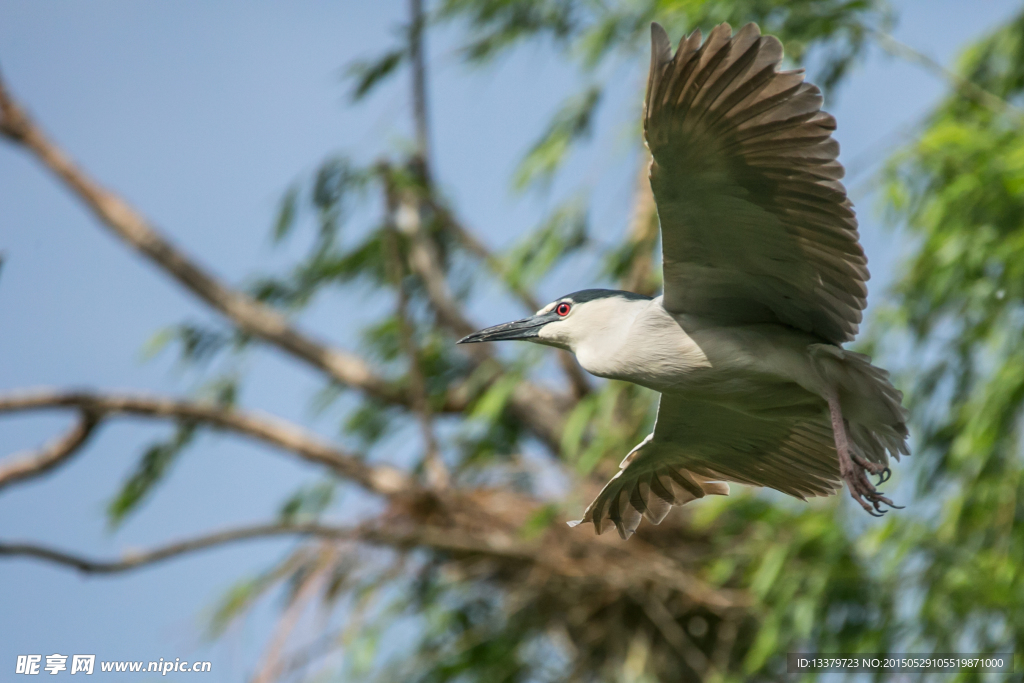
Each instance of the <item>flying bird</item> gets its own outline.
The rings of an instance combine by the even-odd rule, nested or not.
[[[652,55],[643,118],[645,142],[651,154],[650,178],[661,226],[664,291],[657,298],[621,291],[588,288],[559,298],[528,318],[498,325],[467,336],[460,343],[523,340],[571,351],[585,370],[597,376],[632,382],[661,393],[655,430],[626,456],[617,472],[577,522],[592,522],[600,535],[610,521],[625,540],[637,529],[642,516],[658,525],[673,507],[709,495],[727,495],[729,482],[772,488],[800,499],[835,494],[845,482],[853,499],[874,516],[896,505],[875,488],[889,477],[888,459],[909,453],[902,395],[869,357],[841,347],[856,336],[866,302],[867,260],[860,245],[856,217],[843,185],[834,117],[823,111],[820,89],[804,81],[803,70],[781,71],[782,43],[750,22],[734,35],[728,23],[715,27],[703,43],[699,30],[682,39],[674,55],[665,29],[652,24]]]

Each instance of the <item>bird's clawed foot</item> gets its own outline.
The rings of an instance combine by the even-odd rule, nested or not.
[[[825,396],[829,408],[841,476],[848,486],[852,498],[860,504],[863,509],[873,516],[880,517],[887,511],[886,507],[901,509],[875,488],[888,480],[892,472],[884,464],[871,462],[852,451],[847,434],[847,423],[843,416],[838,394],[835,390],[829,390]],[[867,474],[877,475],[879,479],[878,484],[872,485]]]
[[[891,477],[891,470],[888,466],[878,463],[874,463],[867,460],[856,454],[851,454],[854,463],[868,473],[878,476],[878,480],[875,485],[877,487],[887,482]]]
[[[902,508],[878,491],[868,478],[869,473],[879,476],[878,486],[882,484],[890,478],[891,472],[887,466],[871,463],[856,455],[845,457],[840,456],[840,472],[849,489],[851,497],[860,504],[863,509],[873,516],[880,517],[887,511],[886,507],[898,509]]]

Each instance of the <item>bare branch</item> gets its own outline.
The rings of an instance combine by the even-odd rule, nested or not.
[[[451,292],[436,244],[423,228],[423,211],[427,205],[417,193],[410,191],[398,192],[391,181],[388,167],[384,165],[389,201],[389,219],[410,239],[411,247],[409,257],[411,267],[423,283],[440,323],[460,338],[478,329],[466,317]],[[425,45],[426,23],[422,0],[409,0],[409,20],[408,35],[412,74],[411,85],[414,125],[416,132],[416,150],[412,169],[427,192],[433,192],[433,174],[430,147],[428,102],[427,98]],[[474,350],[478,358],[488,350]]]
[[[458,528],[396,522],[387,526],[371,523],[359,526],[333,526],[315,523],[301,524],[267,524],[231,529],[173,543],[151,550],[132,553],[118,560],[96,560],[38,544],[0,542],[0,556],[30,557],[94,574],[110,574],[129,571],[194,552],[243,540],[284,536],[312,536],[328,539],[355,541],[400,549],[429,548],[461,557],[482,556],[535,565],[567,579],[592,583],[631,593],[647,582],[651,582],[678,590],[691,601],[720,614],[749,606],[746,594],[710,586],[686,572],[662,555],[640,548],[627,549],[594,539],[586,543],[579,543],[566,536],[544,542],[524,540],[516,534],[499,531],[473,532]]]
[[[358,483],[367,489],[383,495],[394,495],[414,492],[418,488],[402,471],[386,466],[372,466],[297,426],[267,414],[232,410],[211,404],[142,395],[108,395],[85,392],[65,392],[50,390],[0,395],[0,413],[53,408],[76,408],[99,419],[111,415],[132,415],[151,418],[171,418],[192,420],[249,437],[293,453],[307,461],[327,466],[340,475]]]
[[[640,604],[644,612],[669,644],[679,653],[683,660],[703,681],[707,674],[716,672],[709,672],[710,665],[706,657],[691,640],[689,636],[664,604],[653,596],[639,593],[633,596]]]
[[[423,228],[422,213],[423,208],[433,209],[435,204],[427,198],[401,192],[389,185],[388,191],[399,195],[395,218],[398,228],[409,237],[410,245],[409,262],[411,269],[423,283],[428,297],[440,323],[459,337],[477,330],[479,326],[467,319],[463,313],[460,305],[451,293],[436,244]],[[554,451],[558,452],[562,425],[572,405],[572,398],[555,392],[531,382],[523,381],[516,386],[510,398],[510,408],[517,417],[522,420]],[[560,351],[559,356],[570,377],[577,376],[578,381],[573,381],[574,391],[577,398],[589,391],[589,386],[574,358],[569,354]],[[464,349],[478,364],[493,359],[494,355],[488,345],[474,345]]]
[[[23,109],[19,107],[7,91],[6,85],[0,73],[0,134],[15,142],[23,141],[30,127],[30,123]]]
[[[436,244],[423,228],[422,213],[426,204],[417,193],[405,191],[398,194],[384,165],[389,201],[389,217],[400,230],[410,237],[411,247],[409,258],[411,267],[422,281],[440,322],[460,338],[478,329],[466,317],[450,291]],[[408,30],[409,50],[412,66],[412,93],[414,126],[416,131],[416,152],[412,169],[429,194],[433,192],[433,174],[430,148],[428,103],[427,98],[425,45],[426,23],[422,0],[409,0],[409,26]],[[482,353],[475,349],[477,357]]]
[[[47,444],[37,451],[23,455],[15,456],[0,464],[0,489],[13,483],[42,475],[62,464],[77,452],[88,440],[99,422],[98,416],[93,412],[83,409],[76,423],[67,433]]]
[[[120,197],[102,187],[77,166],[62,150],[53,143],[9,94],[0,78],[0,134],[31,152],[88,206],[96,218],[116,235],[203,301],[224,315],[242,330],[275,346],[325,372],[338,382],[390,403],[406,404],[406,397],[373,371],[359,356],[340,350],[295,329],[278,311],[228,286],[209,273],[158,231],[139,213]]]
[[[449,530],[426,527],[395,530],[373,527],[340,527],[313,523],[301,524],[274,523],[236,528],[175,542],[150,550],[129,553],[119,560],[96,560],[35,543],[20,543],[0,542],[0,556],[15,556],[30,557],[70,567],[86,573],[109,574],[129,571],[191,553],[244,540],[285,536],[312,536],[342,540],[355,540],[401,548],[427,546],[447,551],[479,553],[513,559],[529,560],[533,555],[516,546],[523,544],[510,539],[480,541],[462,533],[453,533]]]
[[[542,305],[530,291],[518,286],[510,284],[509,270],[503,262],[494,255],[486,245],[477,238],[475,234],[459,221],[449,209],[434,198],[429,197],[425,199],[437,216],[458,239],[468,251],[485,263],[492,272],[499,276],[522,303],[527,310],[534,311],[539,310]]]
[[[96,560],[37,544],[0,542],[0,556],[29,557],[69,567],[88,574],[114,574],[137,569],[187,554],[244,540],[285,536],[315,536],[342,539],[351,538],[358,534],[351,528],[333,527],[316,524],[266,524],[227,530],[168,544],[152,550],[127,553],[124,557],[118,560]]]

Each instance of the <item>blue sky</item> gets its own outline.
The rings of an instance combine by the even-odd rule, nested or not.
[[[274,251],[267,236],[280,193],[328,154],[343,150],[364,162],[409,139],[405,81],[394,82],[356,109],[348,106],[338,73],[351,59],[375,55],[390,44],[406,2],[178,3],[158,2],[1,0],[0,5],[0,65],[10,87],[59,143],[100,181],[121,193],[183,247],[231,283],[282,266],[295,250]],[[40,386],[113,388],[182,394],[195,379],[177,369],[170,355],[144,362],[140,351],[157,329],[182,320],[212,320],[205,309],[123,247],[33,161],[9,145],[0,144],[0,248],[7,258],[0,280],[0,391]],[[514,165],[564,97],[579,87],[578,75],[543,48],[526,49],[482,71],[460,66],[449,36],[431,37],[434,138],[440,182],[464,217],[494,245],[507,244],[535,224],[552,204],[583,186],[592,189],[597,236],[614,239],[625,219],[634,170],[621,117],[639,110],[638,70],[626,69],[609,94],[594,145],[572,158],[564,177],[548,195],[519,197],[509,190]],[[90,578],[28,560],[0,560],[0,672],[14,666],[16,654],[91,653],[102,659],[211,658],[214,682],[243,680],[271,628],[277,604],[269,602],[216,645],[205,644],[197,634],[210,605],[233,581],[277,559],[289,543],[278,541],[235,546],[113,578]],[[73,462],[52,476],[0,492],[0,538],[41,541],[95,556],[107,556],[233,523],[267,519],[296,486],[316,480],[317,473],[269,450],[227,437],[203,437],[149,503],[114,534],[105,527],[103,508],[144,447],[167,431],[151,423],[112,421]],[[827,107],[838,117],[843,162],[867,166],[885,153],[893,131],[909,130],[944,89],[934,76],[873,50]],[[978,3],[918,0],[894,3],[901,17],[895,36],[947,65],[959,46],[1010,16],[1016,3],[1000,0]],[[312,417],[309,398],[321,385],[312,372],[270,350],[251,356],[242,401],[334,436],[336,424]],[[872,196],[854,192],[873,275],[872,300],[877,301],[898,263],[900,241],[881,228]],[[371,318],[373,299],[323,297],[302,322],[336,343],[353,345],[359,321]],[[0,457],[37,445],[67,427],[67,414],[0,416]],[[543,287],[543,299],[584,286],[579,272],[557,272]],[[477,318],[489,324],[516,312],[507,301],[497,311],[476,303]]]

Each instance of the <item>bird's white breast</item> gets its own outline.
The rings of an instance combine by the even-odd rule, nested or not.
[[[609,325],[598,335],[590,335],[575,349],[577,358],[586,371],[599,376],[632,382],[665,393],[685,394],[742,408],[753,401],[749,408],[757,411],[783,405],[798,405],[814,399],[816,385],[819,380],[806,351],[808,344],[815,341],[802,333],[777,325],[725,326],[690,316],[672,314],[665,310],[660,297],[649,301],[630,302],[629,324]],[[623,322],[623,311],[618,310],[615,318]]]
[[[590,334],[579,343],[575,351],[578,360],[587,371],[598,376],[628,381],[662,391],[697,369],[709,367],[708,359],[701,348],[679,324],[661,305],[661,298],[648,301],[616,301],[607,313],[608,320],[616,323],[605,326],[599,334]]]

